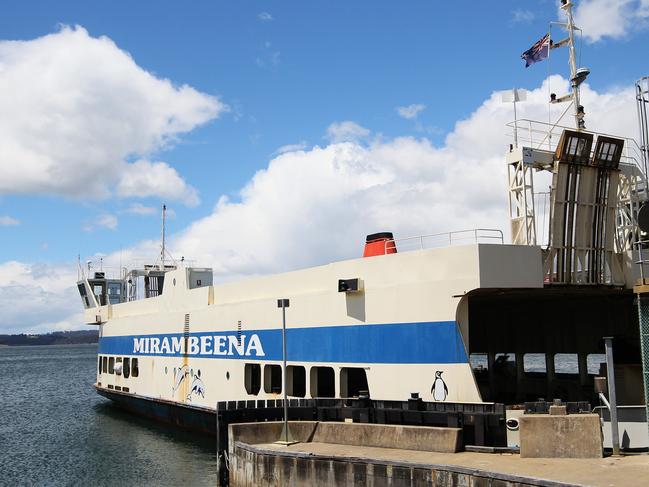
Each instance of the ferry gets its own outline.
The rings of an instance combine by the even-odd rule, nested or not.
[[[530,53],[537,58],[550,49],[565,47],[570,50],[571,92],[548,101],[572,106],[575,127],[518,119],[509,125],[515,138],[504,154],[508,177],[511,242],[506,242],[502,230],[481,228],[404,238],[385,232],[359,237],[357,258],[286,273],[215,285],[212,270],[171,259],[163,244],[158,262],[112,275],[86,267],[80,270],[78,288],[85,310],[85,321],[99,329],[96,391],[130,411],[207,432],[218,402],[290,398],[355,398],[403,401],[415,394],[429,402],[518,404],[539,399],[597,402],[594,375],[592,358],[603,352],[603,337],[614,337],[619,404],[644,404],[640,344],[633,288],[644,276],[637,255],[644,247],[639,221],[647,195],[647,148],[628,138],[588,131],[578,89],[590,72],[576,65],[571,1],[563,0],[568,38],[551,43],[548,35]],[[540,172],[549,177],[547,243],[537,238],[538,224],[534,178]],[[563,355],[573,357],[577,370],[565,373],[556,364]],[[543,358],[542,370],[529,370],[529,354]],[[637,100],[644,107],[649,97],[643,96]]]

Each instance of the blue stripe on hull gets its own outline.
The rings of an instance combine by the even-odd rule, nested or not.
[[[287,354],[290,361],[311,362],[384,363],[435,363],[467,363],[467,356],[457,324],[453,321],[439,322],[338,326],[287,328]],[[282,360],[282,329],[267,329],[253,330],[249,329],[242,332],[244,344],[242,354],[228,345],[227,336],[236,336],[236,332],[192,333],[193,341],[199,345],[189,352],[189,357],[209,358]],[[183,334],[154,334],[150,335],[111,336],[99,338],[99,354],[178,357],[183,355],[179,349],[169,345],[172,341],[182,342]],[[259,349],[245,350],[254,335],[258,336]],[[145,351],[134,342],[144,338],[148,339]],[[156,346],[152,351],[149,346],[152,339],[156,340]]]

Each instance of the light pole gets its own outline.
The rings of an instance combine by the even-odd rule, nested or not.
[[[286,308],[288,308],[290,304],[289,299],[277,299],[277,306],[282,309],[282,333],[283,355],[283,381],[284,403],[284,424],[282,433],[278,442],[287,446],[291,444],[295,443],[290,433],[288,425],[288,410],[287,387],[287,357],[286,334]]]

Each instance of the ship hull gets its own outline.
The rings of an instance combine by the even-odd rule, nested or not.
[[[216,413],[212,410],[181,404],[176,402],[159,399],[141,397],[136,395],[109,390],[98,386],[94,386],[97,393],[106,398],[111,400],[115,406],[128,412],[152,420],[205,434],[216,436]]]

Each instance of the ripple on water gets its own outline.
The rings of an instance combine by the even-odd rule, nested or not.
[[[97,345],[69,345],[71,346],[0,347],[0,376],[3,389],[0,398],[0,485],[187,485],[216,485],[215,445],[211,438],[167,427],[117,410],[105,399],[97,395],[91,387],[95,379]]]

